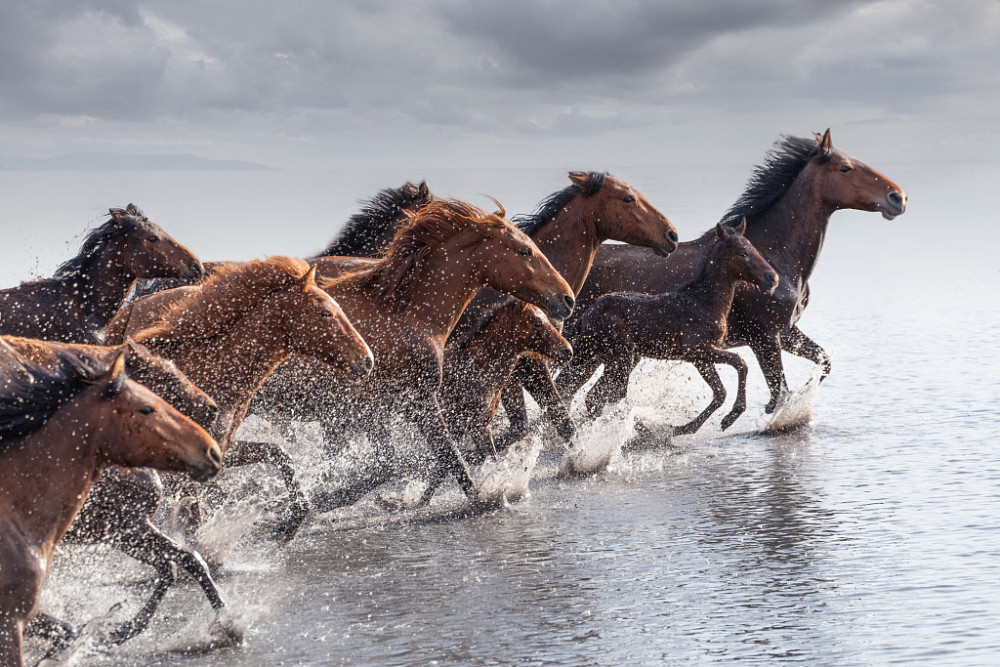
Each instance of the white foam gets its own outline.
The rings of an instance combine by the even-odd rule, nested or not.
[[[781,396],[768,424],[762,429],[762,433],[775,433],[802,426],[811,421],[812,406],[818,393],[822,368],[818,365],[809,380],[801,387],[793,392],[789,392]]]
[[[582,425],[573,441],[563,456],[559,469],[559,477],[589,475],[604,471],[620,453],[624,444],[635,436],[634,421],[631,408],[626,400],[620,407],[606,409],[601,416],[589,423]]]
[[[499,462],[484,462],[476,481],[477,495],[480,503],[491,506],[498,506],[507,501],[514,501],[527,496],[529,483],[543,445],[542,439],[537,434],[532,434],[511,446]]]

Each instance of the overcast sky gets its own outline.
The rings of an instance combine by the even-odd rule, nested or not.
[[[871,161],[994,160],[1000,132],[1000,1],[658,0],[349,1],[303,0],[282,3],[241,0],[8,0],[0,4],[0,154],[44,157],[69,152],[188,153],[208,158],[247,160],[281,168],[559,166],[580,164],[593,167],[747,163],[782,133],[803,134],[833,126],[836,140],[849,136],[849,151]]]

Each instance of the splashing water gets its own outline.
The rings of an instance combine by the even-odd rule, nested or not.
[[[483,464],[479,477],[476,481],[477,493],[480,503],[494,506],[501,505],[506,501],[514,501],[527,496],[529,483],[543,445],[542,438],[535,433],[512,445],[503,457],[497,462],[488,462]]]
[[[761,432],[767,434],[790,430],[807,424],[811,419],[813,404],[818,393],[822,369],[818,365],[809,380],[797,390],[782,395],[768,423]]]
[[[589,475],[604,471],[615,457],[619,456],[623,446],[636,435],[632,407],[626,404],[607,410],[598,418],[592,422],[581,427],[571,447],[565,452],[559,467],[559,477],[565,477]]]

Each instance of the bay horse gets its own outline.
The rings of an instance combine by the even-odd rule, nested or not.
[[[0,333],[67,342],[98,343],[100,333],[122,305],[136,279],[167,278],[195,279],[202,275],[203,267],[196,257],[145,216],[135,205],[130,203],[127,207],[110,209],[108,220],[87,235],[78,254],[61,265],[52,278],[23,283],[18,286],[0,291]]]
[[[442,386],[439,399],[449,431],[457,442],[472,439],[473,452],[466,455],[470,463],[480,463],[490,456],[497,457],[490,426],[500,403],[501,392],[508,381],[520,356],[529,353],[564,365],[573,355],[572,347],[539,308],[508,296],[479,319],[480,328],[465,335],[462,345],[447,345],[444,355]]]
[[[123,354],[118,355],[108,371],[84,358],[64,353],[55,373],[22,358],[3,342],[0,353],[0,556],[0,665],[23,665],[22,643],[24,630],[35,609],[41,585],[50,568],[53,551],[80,508],[100,470],[107,465],[148,466],[166,470],[185,471],[199,481],[215,475],[221,467],[221,453],[215,441],[204,430],[145,387],[127,379]]]
[[[106,342],[115,343],[130,337],[174,362],[193,382],[215,400],[221,412],[211,430],[221,446],[227,468],[265,462],[276,466],[291,496],[290,516],[279,529],[279,536],[284,542],[292,539],[307,515],[308,504],[295,477],[291,457],[279,444],[235,440],[235,433],[245,417],[251,399],[270,374],[293,353],[310,358],[355,381],[368,375],[374,363],[371,351],[336,302],[315,283],[316,268],[299,259],[274,257],[265,260],[219,266],[205,283],[158,292],[128,304],[108,325]]]
[[[782,350],[822,365],[822,378],[830,373],[830,356],[798,328],[797,322],[809,302],[809,279],[819,257],[831,215],[840,208],[880,212],[888,221],[905,212],[906,195],[898,185],[867,165],[833,147],[829,129],[812,139],[784,136],[766,156],[763,164],[755,168],[743,194],[721,219],[722,224],[732,226],[747,218],[746,237],[781,276],[778,288],[771,294],[739,286],[729,316],[725,347],[749,346],[759,363],[771,394],[765,412],[772,413],[787,386],[781,358]],[[705,236],[680,245],[668,262],[640,249],[607,244],[598,251],[587,285],[579,295],[578,317],[601,296],[615,292],[630,291],[654,294],[676,290],[701,275],[708,248]]]
[[[349,426],[366,432],[385,466],[375,467],[343,489],[314,494],[313,503],[325,509],[352,503],[392,477],[395,455],[386,424],[392,415],[401,415],[413,421],[433,451],[432,482],[419,501],[426,504],[448,472],[455,476],[466,495],[475,503],[478,499],[468,466],[447,429],[438,400],[445,342],[467,305],[484,285],[511,294],[543,308],[551,318],[562,320],[573,310],[573,291],[529,237],[512,225],[503,212],[489,213],[463,201],[436,198],[408,214],[408,221],[397,233],[384,258],[369,260],[364,268],[320,283],[338,302],[373,349],[376,368],[363,384],[347,386],[313,364],[289,363],[277,378],[258,411],[271,419],[276,408],[284,419],[283,406],[293,406],[304,419],[318,419],[325,424],[327,445],[339,439],[343,424],[334,424],[335,415],[346,416]]]
[[[156,472],[148,469],[132,469],[110,466],[103,470],[63,539],[64,543],[81,544],[107,543],[111,546],[154,567],[157,573],[149,600],[132,620],[124,622],[109,635],[113,642],[122,643],[145,628],[168,589],[176,580],[175,567],[182,567],[198,582],[215,611],[225,607],[224,599],[201,555],[162,533],[152,522],[162,497],[162,484]],[[210,429],[219,411],[215,402],[187,378],[172,362],[152,354],[146,347],[131,340],[115,347],[55,342],[8,336],[2,340],[19,354],[51,371],[57,370],[65,354],[85,355],[101,364],[109,364],[122,353],[129,378],[148,388],[204,428]],[[30,628],[35,633],[58,639],[69,634],[64,628],[43,625],[38,616]]]
[[[724,403],[726,391],[715,368],[715,364],[728,364],[738,372],[738,396],[731,411],[722,421],[722,430],[728,429],[746,409],[747,364],[739,355],[722,348],[727,328],[727,318],[738,284],[748,283],[770,295],[779,284],[779,275],[744,236],[746,225],[745,220],[735,227],[718,224],[704,239],[708,249],[702,273],[696,280],[675,291],[656,295],[622,292],[601,296],[578,321],[574,337],[577,352],[569,367],[557,379],[559,390],[569,399],[588,380],[601,363],[605,371],[585,399],[591,416],[599,416],[606,403],[617,403],[625,397],[631,372],[642,358],[673,359],[692,363],[712,389],[713,400],[696,418],[674,430],[676,434],[693,434]]]
[[[607,173],[574,171],[569,173],[570,185],[543,200],[534,214],[515,217],[514,221],[538,246],[570,285],[576,296],[587,282],[592,262],[605,241],[613,240],[648,248],[659,257],[666,257],[676,249],[678,240],[677,230],[667,217],[654,207],[643,194],[627,183]],[[501,450],[527,433],[527,414],[522,387],[529,391],[562,436],[568,439],[575,433],[575,426],[552,381],[548,361],[526,354],[519,360],[513,376],[503,391],[503,404],[510,420],[510,426],[500,445]],[[477,299],[459,324],[450,344],[462,346],[467,331],[481,328],[477,322],[484,310],[501,298],[494,293],[485,292]],[[499,340],[494,343],[499,347],[505,344]]]

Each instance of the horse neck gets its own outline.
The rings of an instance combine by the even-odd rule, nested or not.
[[[728,269],[718,248],[712,247],[709,251],[700,277],[680,290],[689,295],[704,305],[704,312],[715,316],[724,320],[732,305],[735,295],[735,291],[741,279],[736,276],[736,272]]]
[[[0,495],[16,500],[13,507],[30,508],[30,519],[20,526],[31,542],[44,550],[47,561],[52,549],[66,531],[82,505],[102,466],[98,451],[102,419],[81,419],[81,411],[74,406],[80,399],[74,398],[56,412],[42,428],[24,437],[15,449],[0,457]],[[24,489],[28,496],[17,499],[15,494],[20,489]],[[73,433],[72,437],[53,437],[58,433]],[[18,480],[12,484],[6,480]]]
[[[100,325],[106,324],[117,312],[126,298],[136,277],[123,265],[118,247],[106,245],[88,259],[83,268],[73,276],[63,279],[62,283],[74,287],[72,292],[80,303],[82,309],[92,321]]]
[[[539,228],[532,239],[545,255],[553,266],[569,284],[575,295],[579,294],[588,275],[599,247],[607,238],[599,234],[596,213],[588,210],[581,204],[583,197],[578,196],[557,213],[554,218]]]
[[[522,346],[513,344],[512,336],[516,333],[513,329],[512,322],[505,312],[501,311],[496,313],[486,325],[455,354],[469,370],[477,374],[471,379],[481,386],[495,386],[512,372]]]
[[[800,175],[792,184],[785,195],[749,223],[745,235],[782,277],[805,281],[810,277],[822,248],[830,217],[836,208],[822,204],[815,183]]]
[[[251,399],[266,379],[290,353],[282,323],[283,315],[264,303],[260,303],[219,333],[208,338],[184,341],[165,347],[151,342],[150,346],[154,351],[171,359],[192,382],[215,400],[219,408],[219,415],[214,427],[210,431],[224,449],[229,447],[231,437],[242,422]]]

